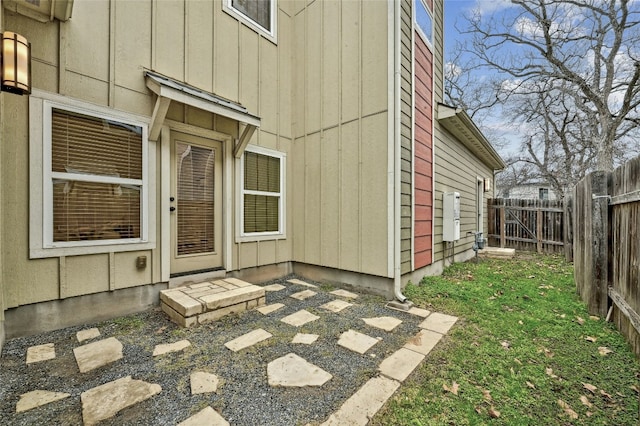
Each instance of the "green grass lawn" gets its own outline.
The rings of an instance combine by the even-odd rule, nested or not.
[[[639,424],[638,387],[640,365],[628,345],[612,324],[600,318],[590,316],[576,294],[571,266],[559,257],[527,255],[511,260],[486,260],[452,265],[439,277],[425,277],[419,285],[409,285],[404,294],[418,306],[458,316],[459,321],[374,419],[370,424],[379,425],[633,425]]]

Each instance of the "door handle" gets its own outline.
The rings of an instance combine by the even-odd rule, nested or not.
[[[175,208],[177,207],[171,206],[169,210],[171,211],[169,212],[173,212],[177,209]]]
[[[170,202],[174,202],[175,201],[175,197],[171,196],[170,198]]]

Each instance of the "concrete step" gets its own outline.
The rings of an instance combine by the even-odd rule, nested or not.
[[[483,248],[485,249],[479,250],[478,254],[483,257],[491,258],[512,259],[515,255],[515,249],[511,248],[487,247]]]
[[[161,291],[160,295],[161,307],[164,312],[168,314],[171,320],[184,327],[188,327],[217,320],[226,315],[242,312],[265,304],[265,292],[263,288],[235,278],[227,278],[218,280],[198,283]]]

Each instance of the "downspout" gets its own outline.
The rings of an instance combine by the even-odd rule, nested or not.
[[[394,142],[394,178],[395,182],[394,195],[394,297],[403,304],[408,299],[402,294],[401,281],[401,5],[399,0],[393,1],[394,6],[394,17],[393,21],[394,29],[394,43],[391,47],[394,51]]]

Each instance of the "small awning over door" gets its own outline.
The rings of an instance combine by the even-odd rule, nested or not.
[[[240,104],[233,102],[187,84],[146,69],[144,73],[147,87],[157,95],[156,102],[151,120],[149,135],[149,139],[154,141],[158,139],[169,105],[172,100],[222,116],[246,124],[246,126],[234,148],[234,154],[236,158],[240,158],[256,128],[260,127],[261,119],[254,115],[250,114],[246,108]]]

